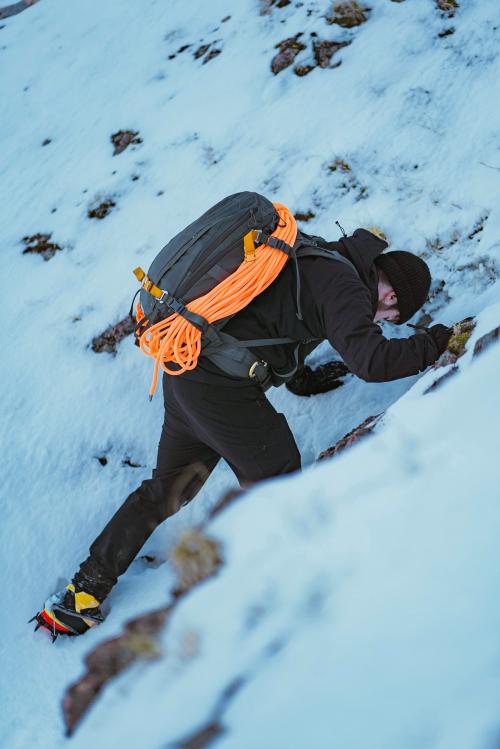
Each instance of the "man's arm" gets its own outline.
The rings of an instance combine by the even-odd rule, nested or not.
[[[349,268],[336,268],[336,273],[323,288],[319,301],[319,311],[328,340],[341,356],[351,371],[362,379],[371,382],[381,382],[393,380],[413,375],[423,370],[438,358],[442,349],[442,341],[436,340],[434,335],[427,331],[413,335],[405,339],[389,339],[385,338],[380,327],[373,322],[373,312],[369,291]]]

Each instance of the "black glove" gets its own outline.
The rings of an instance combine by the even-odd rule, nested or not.
[[[446,350],[449,341],[453,333],[453,328],[451,328],[441,324],[436,324],[426,330],[431,336],[438,350],[438,357]]]
[[[300,396],[308,396],[327,392],[343,385],[343,381],[339,379],[349,373],[349,370],[343,362],[332,361],[313,370],[307,365],[292,379],[285,384],[289,391]]]

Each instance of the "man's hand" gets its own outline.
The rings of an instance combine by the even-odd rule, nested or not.
[[[349,370],[343,362],[332,361],[313,370],[307,365],[291,380],[285,384],[289,391],[300,396],[308,396],[327,392],[343,385],[343,381],[339,379],[349,373]]]
[[[441,324],[436,324],[426,330],[431,335],[438,350],[438,359],[443,352],[447,349],[448,343],[450,339],[453,334],[453,329]]]

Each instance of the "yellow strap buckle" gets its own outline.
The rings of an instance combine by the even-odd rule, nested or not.
[[[255,240],[257,240],[261,233],[260,231],[256,230],[251,230],[243,237],[244,251],[244,257],[245,261],[254,261],[256,258],[256,253]]]
[[[162,289],[157,286],[153,282],[141,267],[137,267],[132,271],[141,284],[144,289],[153,296],[158,299],[161,299],[164,293]]]

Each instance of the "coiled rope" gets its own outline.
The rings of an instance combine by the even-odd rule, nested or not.
[[[245,307],[274,281],[286,263],[288,256],[282,251],[265,244],[257,245],[253,261],[244,260],[233,273],[207,293],[186,305],[188,310],[202,316],[210,323],[234,314]],[[153,378],[150,391],[150,399],[153,396],[157,382],[159,367],[169,375],[179,375],[196,367],[201,350],[201,331],[178,313],[174,313],[148,328],[139,336],[138,341],[142,352],[155,360]],[[293,245],[297,235],[297,227],[295,219],[287,207],[278,202],[273,204],[280,217],[278,226],[271,236]],[[139,303],[136,308],[136,318],[139,323],[145,316]],[[178,368],[172,369],[168,367],[168,363],[175,363]]]

